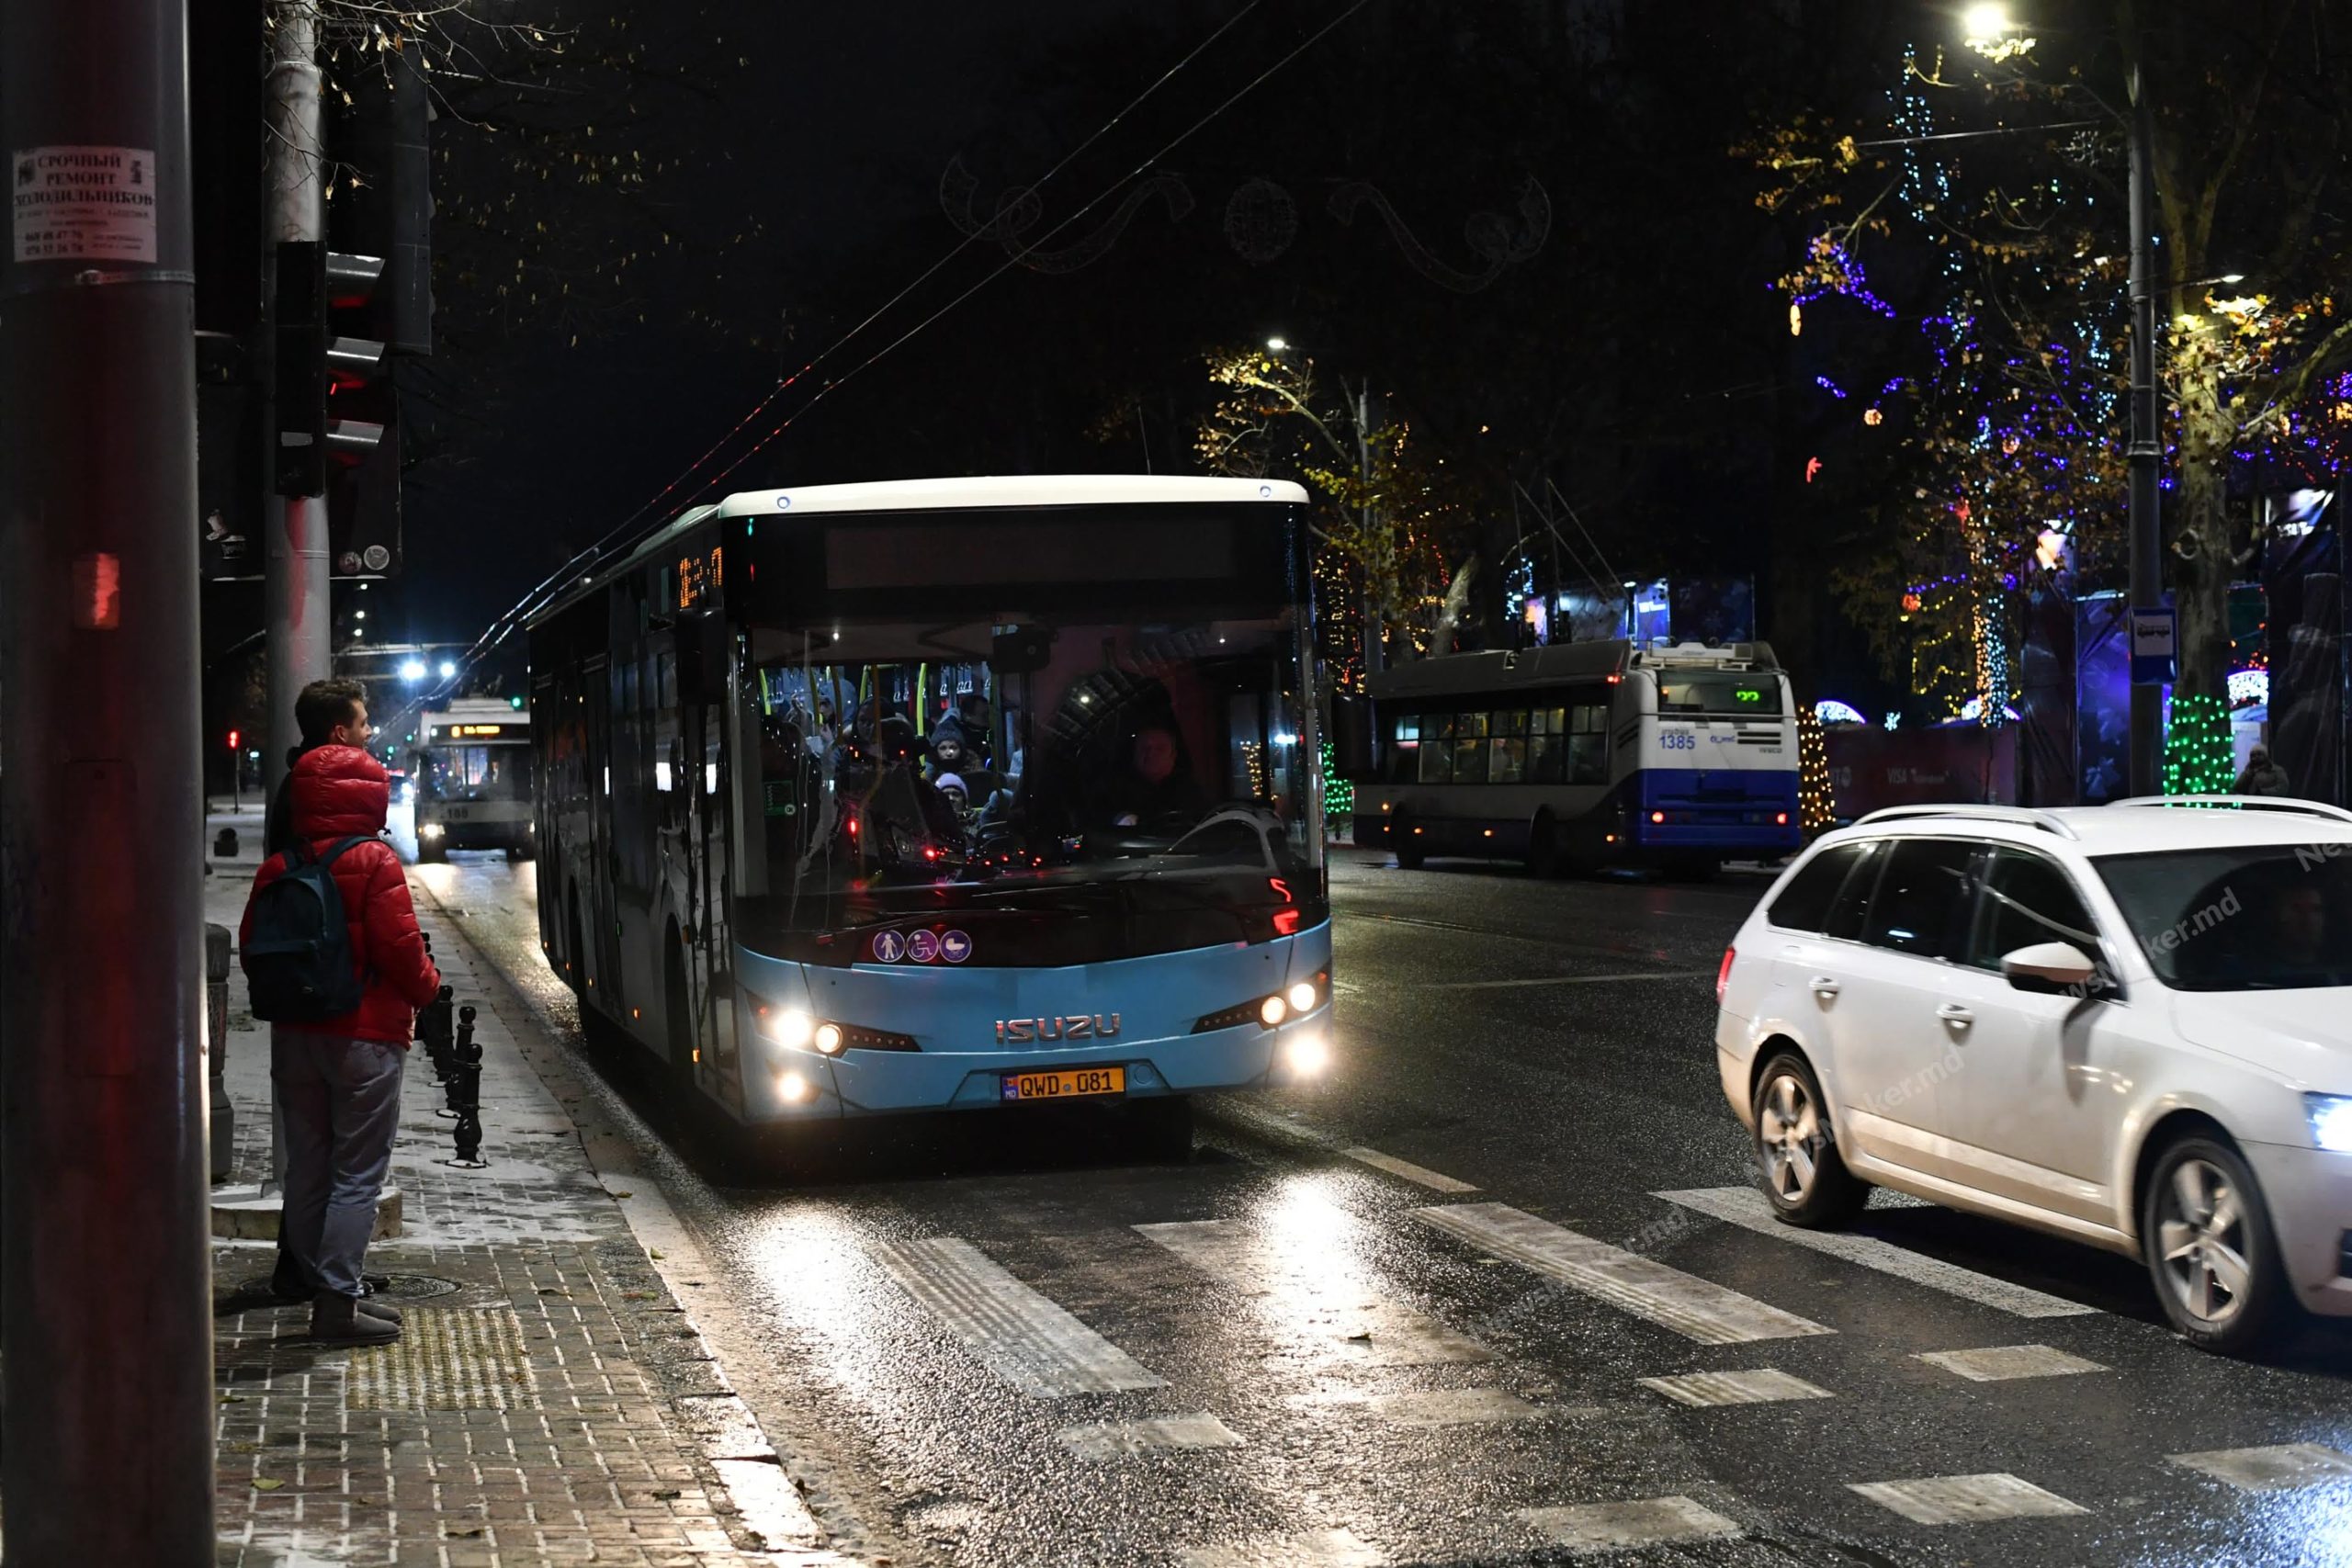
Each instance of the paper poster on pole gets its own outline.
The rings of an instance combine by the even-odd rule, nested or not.
[[[153,264],[157,259],[157,197],[154,154],[153,150],[107,146],[46,146],[14,152],[11,187],[15,258],[19,263],[68,260]]]

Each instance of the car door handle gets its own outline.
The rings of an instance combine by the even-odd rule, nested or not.
[[[1972,1010],[1963,1005],[1956,1003],[1945,1003],[1937,1008],[1937,1017],[1947,1024],[1963,1030],[1973,1025],[1974,1016]]]
[[[1816,997],[1825,1000],[1836,998],[1841,990],[1839,983],[1833,977],[1826,976],[1815,976],[1810,981],[1809,987]]]

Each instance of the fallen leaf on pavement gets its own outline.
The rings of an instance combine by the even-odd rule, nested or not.
[[[283,1480],[272,1478],[257,1478],[252,1483],[254,1489],[266,1492],[277,1490],[283,1487],[285,1483]]]

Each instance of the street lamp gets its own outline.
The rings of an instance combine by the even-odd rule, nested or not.
[[[1269,337],[1266,341],[1266,346],[1269,351],[1279,354],[1290,347],[1285,338],[1278,335]]]
[[[402,663],[398,673],[404,682],[414,682],[422,681],[427,673],[426,668],[422,661],[412,659]]]
[[[439,678],[446,681],[454,678],[457,673],[457,667],[454,661],[445,660],[439,663],[437,671]]]
[[[2158,491],[2161,447],[2154,364],[2153,121],[2144,93],[2136,39],[2128,40],[2126,80],[2129,121],[2130,360],[2128,474],[2129,610],[2135,627],[2141,613],[2159,611],[2163,595]],[[2130,794],[2148,796],[2159,793],[2159,762],[2163,746],[2161,686],[2133,683],[2128,728]],[[2036,40],[2023,36],[2004,4],[1986,0],[1970,6],[1962,17],[1965,43],[1992,61],[2006,60],[2030,51]]]

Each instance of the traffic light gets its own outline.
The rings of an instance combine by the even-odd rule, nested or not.
[[[239,729],[232,728],[227,732],[226,742],[227,749],[235,751],[239,747],[243,733]]]

